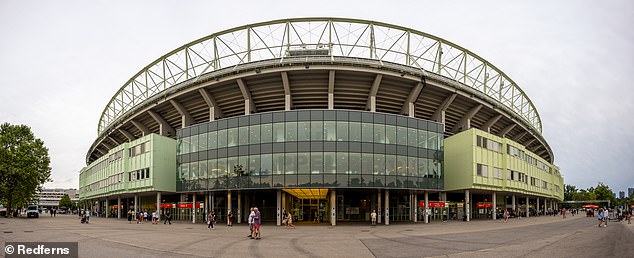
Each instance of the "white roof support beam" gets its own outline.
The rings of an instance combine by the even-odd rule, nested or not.
[[[530,149],[531,152],[536,153],[536,151],[542,146],[538,144],[538,145],[535,146],[531,148]]]
[[[330,110],[334,109],[334,89],[335,75],[335,71],[330,69],[329,74],[328,93],[328,109]]]
[[[506,136],[512,129],[516,127],[516,124],[514,123],[512,124],[511,124],[500,131],[500,137],[506,137]]]
[[[181,116],[182,123],[181,128],[184,128],[190,125],[191,125],[194,120],[190,114],[187,109],[185,109],[183,105],[175,100],[171,99],[170,102],[172,105],[177,111]]]
[[[199,92],[207,104],[209,108],[209,112],[210,116],[209,121],[214,121],[215,119],[223,116],[221,109],[218,106],[215,100],[209,92],[204,89],[198,89]]]
[[[109,150],[113,148],[113,147],[115,147],[110,144],[104,141],[103,140],[101,144]],[[107,154],[107,151],[106,152]]]
[[[537,139],[533,138],[527,141],[527,142],[523,144],[526,148],[530,150],[529,147],[532,143],[536,141],[536,140]]]
[[[470,122],[471,120],[483,106],[482,104],[478,104],[470,109],[458,122],[454,127],[452,131],[454,132],[458,132],[467,130],[472,127],[471,126]]]
[[[445,113],[448,108],[458,95],[455,93],[453,93],[445,99],[437,109],[432,116],[433,120],[440,123],[445,124]]]
[[[132,134],[125,130],[121,129],[117,129],[120,133],[126,137],[128,141],[129,142],[133,141],[135,138]]]
[[[246,115],[257,112],[257,111],[251,97],[250,91],[248,90],[247,86],[241,78],[236,79],[236,80],[244,98],[245,104],[245,115]]]
[[[118,141],[112,137],[110,136],[106,137],[112,142],[116,145],[114,146],[118,146],[120,145],[119,141]]]
[[[415,107],[414,105],[420,94],[424,86],[422,82],[421,82],[416,85],[416,86],[412,88],[407,99],[404,103],[401,110],[401,114],[408,115],[408,116],[413,118],[415,115]]]
[[[139,122],[135,121],[136,120],[131,120],[131,123],[138,129],[142,132],[142,136],[144,136],[150,134],[150,130],[144,125]]]
[[[102,156],[106,154],[108,152],[105,152],[102,150],[98,148],[96,148],[94,149],[102,155]]]
[[[382,75],[381,74],[377,74],[371,88],[369,95],[368,100],[366,104],[366,109],[372,111],[370,112],[375,112],[376,110],[376,96],[382,79]]]
[[[288,77],[287,72],[281,72],[283,86],[284,90],[285,98],[285,111],[287,111],[291,110],[292,104],[292,100],[290,88],[290,85]]]
[[[495,123],[501,119],[502,115],[500,114],[495,116],[494,116],[487,121],[481,128],[482,130],[488,132],[486,133],[491,133],[491,128]]]
[[[175,136],[175,130],[157,113],[151,110],[147,110],[148,114],[159,124],[159,134],[163,136]]]
[[[521,133],[517,135],[513,138],[513,141],[520,143],[518,142],[528,133],[524,131],[524,132]]]

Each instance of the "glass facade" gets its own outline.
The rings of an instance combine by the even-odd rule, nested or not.
[[[371,112],[336,110],[303,110],[262,113],[223,119],[188,127],[177,131],[177,191],[288,188],[299,187],[417,189],[443,189],[443,125],[434,122],[396,115]]]

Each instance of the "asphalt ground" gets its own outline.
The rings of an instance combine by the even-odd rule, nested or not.
[[[415,223],[394,223],[390,225],[346,224],[341,223],[334,227],[324,224],[298,224],[294,230],[265,223],[262,227],[262,240],[252,240],[246,237],[249,232],[247,224],[234,224],[233,228],[218,224],[215,230],[208,230],[205,224],[193,224],[183,221],[175,221],[172,225],[130,224],[125,220],[91,218],[90,224],[81,224],[77,215],[60,215],[54,218],[43,216],[37,219],[14,218],[10,219],[0,218],[0,232],[1,248],[8,241],[79,242],[79,257],[634,257],[634,224],[611,222],[607,228],[598,228],[596,219],[579,216],[566,218],[547,216],[513,219],[506,223],[490,220],[435,222],[429,224]],[[4,257],[4,247],[0,253]]]

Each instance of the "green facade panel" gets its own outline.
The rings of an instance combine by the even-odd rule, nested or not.
[[[127,194],[150,191],[175,192],[176,154],[176,140],[155,134],[151,134],[130,142],[122,144],[112,149],[105,155],[80,171],[80,199],[110,196],[120,194]]]
[[[477,129],[473,128],[445,139],[445,150],[444,154],[445,166],[445,190],[449,191],[469,189],[474,189],[509,192],[552,198],[563,200],[563,179],[560,174],[558,167],[549,163],[520,144],[509,139],[496,136]]]

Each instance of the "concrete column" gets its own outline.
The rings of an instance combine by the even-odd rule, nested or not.
[[[241,204],[242,196],[241,191],[238,191],[238,206],[236,214],[237,216],[237,223],[241,223],[241,216],[242,202]]]
[[[159,216],[158,215],[160,221],[161,203],[161,199],[162,197],[161,192],[157,192],[156,197],[156,211]]]
[[[385,225],[389,225],[389,190],[387,189],[385,189],[385,208],[384,212],[385,220]]]
[[[516,202],[515,195],[512,195],[512,208],[515,213],[516,210]]]
[[[286,195],[283,191],[281,194],[282,209],[288,212],[286,205]]]
[[[117,203],[117,219],[121,219],[121,208],[122,210],[121,203],[121,198],[122,197],[118,196]]]
[[[382,214],[381,197],[381,191],[379,188],[377,195],[377,222],[378,224],[382,223]]]
[[[528,219],[529,215],[529,209],[530,211],[529,206],[529,198],[527,195],[526,200],[526,216]]]
[[[470,205],[470,194],[469,190],[465,190],[465,205],[466,221],[469,222],[470,220],[471,215],[470,212],[471,212]]]
[[[215,210],[216,209],[215,204],[215,192],[212,192],[211,197],[211,210]]]
[[[496,207],[497,209],[496,200],[496,193],[495,190],[492,194],[492,219],[495,220],[496,220]]]
[[[425,192],[424,195],[424,202],[425,208],[423,212],[424,216],[424,222],[425,224],[429,223],[429,211],[428,213],[429,207],[429,203],[428,192]]]
[[[105,204],[105,214],[106,216],[104,217],[108,218],[109,216],[109,201],[106,197]]]
[[[231,195],[231,191],[227,191],[227,215],[230,210],[231,212],[232,207],[231,206],[232,202]]]
[[[209,212],[210,211],[209,202],[210,197],[209,192],[206,192],[205,195],[205,215],[203,215],[203,217],[207,217],[206,216]]]
[[[282,199],[282,195],[281,190],[278,189],[277,192],[277,200],[276,221],[276,225],[279,226],[281,225],[281,221]]]
[[[135,194],[134,197],[134,210],[136,215],[139,211],[138,209],[139,205],[139,201],[138,194]]]
[[[418,194],[417,196],[416,192],[412,191],[412,196],[411,201],[412,199],[412,203],[411,208],[412,206],[412,211],[411,213],[414,218],[411,220],[418,223]]]
[[[196,223],[196,193],[192,193],[192,201],[193,205],[192,212],[192,223]]]
[[[331,189],[330,197],[331,209],[331,225],[334,226],[336,225],[336,191],[333,189]]]

